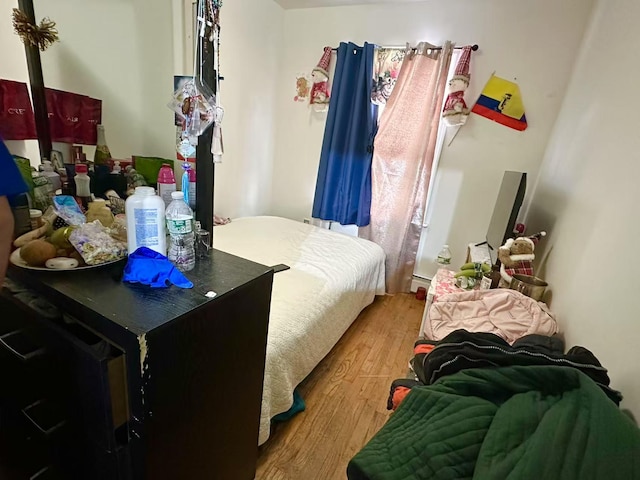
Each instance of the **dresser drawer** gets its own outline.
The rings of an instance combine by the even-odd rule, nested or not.
[[[0,373],[7,374],[8,381],[0,393],[0,408],[17,411],[31,423],[36,434],[40,433],[45,437],[64,427],[72,433],[71,437],[76,446],[68,449],[91,459],[93,455],[111,457],[128,442],[128,424],[130,413],[128,398],[125,355],[117,346],[111,344],[74,319],[63,313],[54,318],[44,318],[22,301],[3,291],[0,295]],[[94,461],[82,462],[87,467],[102,462],[95,456]],[[63,464],[75,463],[73,458],[64,458]]]

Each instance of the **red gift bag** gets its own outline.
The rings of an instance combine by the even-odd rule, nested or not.
[[[58,142],[92,145],[97,144],[97,125],[101,123],[101,113],[102,101],[86,96],[53,89],[45,88],[45,92],[50,129],[51,141]],[[6,140],[16,140],[37,139],[34,116],[29,93],[25,83],[6,80],[0,80],[0,137]]]
[[[97,126],[101,121],[101,101],[87,96],[47,88],[45,90],[52,141],[90,145],[95,145],[97,141]]]
[[[24,140],[37,138],[34,116],[29,93],[25,83],[17,82],[8,80],[0,79],[0,137],[6,140]]]

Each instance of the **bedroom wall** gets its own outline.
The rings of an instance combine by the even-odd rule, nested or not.
[[[151,155],[175,158],[175,131],[172,112],[165,106],[173,90],[172,35],[172,13],[170,0],[123,0],[116,2],[84,2],[80,0],[60,0],[53,4],[44,0],[34,0],[36,21],[49,16],[56,24],[60,40],[40,54],[45,85],[51,88],[66,90],[103,100],[103,113],[102,118],[111,152],[116,158],[125,158],[134,155]],[[19,5],[16,0],[0,0],[0,33],[3,47],[0,77],[20,81],[28,82],[24,47],[11,26],[11,9]],[[39,163],[39,151],[35,141],[9,143],[13,153],[26,153],[33,163]],[[93,157],[93,147],[85,148],[88,159]],[[159,30],[168,32],[164,35],[156,35]]]
[[[625,397],[623,407],[630,408],[640,420],[640,383],[638,379],[640,324],[640,305],[636,289],[639,261],[634,249],[640,235],[635,194],[640,171],[638,158],[640,121],[637,115],[626,115],[640,109],[640,96],[624,93],[622,85],[634,85],[640,82],[640,64],[629,62],[630,46],[640,42],[640,34],[635,21],[640,15],[640,4],[631,0],[599,0],[579,55],[565,99],[546,152],[528,218],[533,227],[549,230],[549,237],[542,241],[539,248],[540,272],[550,284],[552,293],[551,306],[557,314],[568,345],[583,345],[591,349],[609,371],[613,387],[622,391]]]
[[[454,266],[462,261],[469,242],[483,240],[504,170],[526,170],[531,180],[535,179],[551,129],[557,115],[580,42],[593,4],[592,0],[543,0],[536,2],[497,0],[478,2],[470,0],[452,0],[447,2],[430,1],[389,5],[369,5],[289,10],[285,10],[282,58],[277,95],[277,138],[273,177],[273,196],[272,213],[299,220],[310,215],[326,115],[311,114],[307,106],[293,102],[295,74],[309,70],[318,63],[324,45],[337,46],[340,41],[373,42],[383,45],[396,45],[423,40],[438,44],[449,38],[459,44],[479,43],[480,51],[472,57],[472,83],[467,95],[468,102],[472,104],[492,71],[506,78],[517,78],[523,94],[529,126],[527,132],[518,132],[473,115],[450,148],[444,148],[434,192],[433,211],[427,236],[421,247],[416,273],[429,277],[436,271],[435,258],[443,243],[450,243]]]
[[[66,0],[49,8],[44,0],[35,0],[37,19],[47,14],[58,23],[61,41],[42,55],[46,85],[96,96],[104,100],[104,121],[112,154],[123,157],[139,153],[175,158],[175,132],[171,112],[166,106],[173,89],[173,73],[190,74],[192,70],[185,71],[183,66],[183,29],[175,17],[181,14],[183,0],[132,0],[83,4],[82,8],[100,8],[101,30],[124,33],[94,36],[95,24],[85,22],[83,31],[77,28],[78,20],[92,16],[74,7],[78,0]],[[226,109],[223,127],[225,154],[223,163],[216,167],[215,194],[215,211],[221,215],[234,217],[268,212],[271,200],[272,168],[275,145],[275,111],[282,29],[283,9],[271,0],[244,0],[240,2],[225,2],[222,12],[221,71],[225,78],[221,85],[222,103]],[[11,27],[11,9],[17,6],[17,0],[0,0],[0,77],[27,82],[28,76],[23,47]],[[39,159],[37,142],[10,142],[11,152]],[[119,62],[119,69],[101,69],[102,64]],[[109,47],[97,49],[96,41],[105,40]]]
[[[224,2],[221,12],[221,73],[225,78],[221,85],[221,102],[225,109],[223,132],[225,152],[222,163],[216,166],[214,206],[217,214],[232,217],[263,214],[268,213],[271,201],[272,175],[275,148],[276,128],[275,118],[277,85],[279,80],[283,11],[281,7],[271,0],[244,0]]]

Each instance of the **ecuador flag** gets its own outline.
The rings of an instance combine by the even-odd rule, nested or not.
[[[478,100],[471,111],[477,114],[514,129],[521,131],[527,129],[527,121],[525,116],[524,107],[520,90],[517,84],[499,77],[492,75],[483,90]]]

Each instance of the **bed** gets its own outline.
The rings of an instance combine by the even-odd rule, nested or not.
[[[263,444],[269,437],[271,419],[276,415],[286,411],[292,406],[294,389],[329,352],[363,309],[371,303],[376,295],[383,295],[385,286],[384,253],[379,246],[369,241],[283,218],[261,216],[234,219],[231,223],[215,227],[213,238],[215,248],[268,266],[284,264],[292,268],[275,274],[274,279],[267,346],[265,372],[260,425],[259,444]]]

